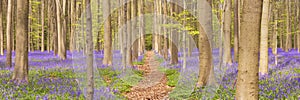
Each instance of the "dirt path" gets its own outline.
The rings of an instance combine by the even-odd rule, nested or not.
[[[125,94],[125,97],[129,99],[130,100],[164,100],[167,98],[168,94],[172,89],[172,88],[166,85],[167,79],[165,74],[159,71],[158,72],[158,67],[160,64],[155,58],[154,59],[155,55],[153,51],[149,51],[146,53],[145,64],[141,66],[138,66],[138,69],[143,71],[145,72],[144,79],[141,81],[135,86],[131,88],[131,91]]]

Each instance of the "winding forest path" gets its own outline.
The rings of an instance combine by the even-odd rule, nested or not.
[[[129,99],[130,100],[163,100],[167,99],[168,95],[168,93],[173,89],[167,85],[167,80],[166,75],[158,70],[158,68],[160,64],[160,62],[155,59],[155,53],[152,51],[147,51],[144,65],[138,66],[138,69],[143,71],[145,72],[144,77],[144,79],[139,82],[136,86],[132,87],[130,92],[126,93],[125,92],[125,97]]]

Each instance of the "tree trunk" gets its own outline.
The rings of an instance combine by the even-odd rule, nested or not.
[[[158,17],[158,7],[159,9],[158,5],[158,1],[160,0],[154,0],[154,12],[153,10],[154,14],[154,25],[153,23],[154,27],[153,25],[154,33],[153,37],[154,39],[154,50],[157,52],[159,52],[159,38],[158,33],[159,35],[158,29],[159,31],[158,27],[159,29],[158,24],[159,24]]]
[[[144,53],[145,47],[144,48],[145,44],[145,36],[144,38],[145,30],[145,25],[144,20],[145,22],[144,17],[146,16],[143,16],[144,12],[144,0],[139,0],[139,13],[140,17],[139,21],[139,25],[140,29],[139,27],[140,37],[140,51],[139,49],[140,55]]]
[[[45,17],[44,13],[45,9],[44,11],[45,6],[44,2],[45,4],[45,0],[41,0],[41,5],[42,3],[41,8],[41,15],[42,19],[40,20],[42,20],[41,25],[42,23],[42,33],[41,46],[41,52],[44,52],[45,47],[44,44],[44,39],[45,41],[44,34],[44,30],[45,32],[44,27],[44,23],[45,25],[44,18]]]
[[[56,11],[57,21],[57,25],[58,41],[58,54],[62,60],[65,60],[66,58],[66,54],[65,41],[66,35],[65,37],[66,33],[64,32],[66,32],[64,28],[66,28],[65,25],[66,23],[65,16],[62,18],[61,17],[61,12],[64,16],[65,14],[66,0],[63,1],[63,12],[60,11],[60,0],[56,0]],[[61,22],[65,23],[64,24],[64,26],[61,25]],[[64,19],[62,20],[60,19]]]
[[[101,45],[100,47],[101,44],[100,39],[101,30],[100,29],[97,33],[96,39],[97,37],[96,43],[96,47],[97,51],[98,51],[102,50],[100,49]],[[98,15],[97,13],[97,19],[98,23],[101,23],[100,17],[101,15],[100,16],[101,5],[100,0],[97,0],[97,4],[98,6],[97,11]],[[119,25],[120,25],[120,24],[119,23]],[[122,46],[122,45],[121,44],[121,46]]]
[[[133,38],[132,40],[133,43],[132,46],[132,59],[133,61],[137,61],[138,59],[138,38],[134,38],[136,37],[137,37],[138,33],[137,25],[137,21],[138,20],[134,19],[132,21],[132,38]],[[138,8],[138,4],[137,0],[133,0],[132,3],[132,18],[138,17],[137,16]],[[135,39],[137,40],[133,40],[134,39]]]
[[[28,22],[28,18],[29,10],[28,12],[29,6],[29,0],[17,0],[17,15],[18,15],[16,19],[17,24],[16,27],[17,30],[16,31],[17,36],[16,43],[16,55],[15,62],[16,62],[14,70],[12,79],[18,81],[19,83],[23,80],[25,80],[27,83],[28,81],[28,70],[29,72],[28,65],[28,55],[27,42],[28,40],[26,39],[28,34],[28,26],[27,28]]]
[[[76,21],[76,14],[77,16],[76,11],[76,1],[78,0],[72,0],[71,3],[71,26],[70,41],[70,45],[69,43],[70,47],[70,52],[73,52],[75,49],[75,40],[76,26],[75,27]]]
[[[67,48],[66,43],[67,39],[66,41],[66,36],[68,32],[67,21],[68,16],[67,9],[68,2],[67,1],[69,0],[63,0],[63,6],[62,19],[63,25],[61,27],[61,33],[58,35],[62,38],[58,38],[60,39],[60,44],[59,42],[60,47],[59,50],[59,54],[62,60],[65,60],[67,58],[66,53],[66,46]]]
[[[31,52],[30,48],[31,49],[30,41],[31,43],[30,38],[31,37],[29,33],[27,38],[28,40],[28,45],[27,43],[28,47],[28,51]],[[31,31],[31,21],[32,23],[31,18],[29,18],[28,21],[28,30],[29,32],[28,33],[32,32]],[[32,12],[31,2],[30,4],[29,2],[29,16],[31,16]]]
[[[54,34],[52,36],[52,46],[54,53],[54,55],[57,55],[58,53],[58,33],[57,29],[58,31],[57,23],[56,25],[58,18],[56,18],[57,16],[57,11],[56,13],[57,9],[55,1],[56,2],[55,0],[52,0],[51,5],[52,10],[51,11],[52,18],[51,23],[52,21],[51,25],[52,23],[51,28],[52,32],[50,33]]]
[[[105,21],[104,28],[104,55],[103,64],[106,65],[112,65],[112,39],[111,24],[110,6],[110,0],[103,0],[103,17]]]
[[[261,37],[260,44],[260,59],[259,72],[264,75],[267,74],[268,74],[268,40],[269,24],[269,7],[270,3],[269,0],[263,0],[263,9],[262,13],[261,30],[261,35],[260,39]]]
[[[199,32],[199,54],[200,52],[199,59],[200,63],[199,66],[200,68],[199,73],[199,77],[198,81],[197,86],[198,87],[209,85],[214,85],[213,81],[215,80],[209,78],[213,78],[214,73],[213,69],[212,60],[212,50],[210,44],[208,35],[212,33],[212,10],[211,5],[212,7],[212,1],[200,0],[200,2],[197,2],[198,7],[199,11],[198,19],[200,20],[200,25],[198,26]],[[207,24],[208,23],[210,24]]]
[[[178,41],[178,36],[177,38],[178,34],[176,29],[172,29],[171,32],[171,36],[172,40],[171,38],[172,42],[171,40],[170,45],[172,45],[171,48],[171,64],[178,64],[178,47],[177,49],[176,44]],[[175,4],[172,4],[172,9],[173,9],[171,13],[175,16],[176,13],[178,13],[178,10]]]
[[[127,49],[126,53],[127,51],[126,55],[127,54],[126,58],[126,62],[127,62],[126,66],[132,66],[132,54],[131,41],[132,31],[131,29],[132,25],[130,19],[131,21],[131,3],[128,3],[127,6],[127,22],[126,27],[127,25],[126,29],[127,27],[127,33],[125,33],[127,36]]]
[[[16,0],[12,0],[12,8],[11,23],[11,50],[14,51],[15,49],[14,36],[15,38],[15,24],[16,10]]]
[[[274,12],[274,22],[275,20],[274,26],[273,39],[273,43],[272,41],[273,45],[273,50],[272,51],[275,56],[275,65],[277,65],[278,64],[277,59],[277,54],[278,50],[277,52],[278,44],[278,39],[277,41],[278,32],[278,19],[279,21],[278,16],[278,11],[277,10],[273,10]],[[277,9],[277,5],[275,2],[274,5],[275,7],[273,8]]]
[[[298,8],[297,10],[297,4],[298,0],[295,0],[293,4],[294,4],[293,8],[294,6],[293,14],[294,12],[293,16],[294,14],[293,20],[294,18],[293,29],[294,27],[293,33],[294,31],[294,36],[293,39],[294,37],[293,44],[293,49],[297,49],[298,48],[297,45],[297,39],[298,41],[297,37],[298,33],[297,35],[297,18],[298,20],[297,16],[297,12]]]
[[[237,82],[236,95],[236,100],[258,100],[259,98],[258,96],[259,90],[258,86],[259,76],[258,72],[259,68],[258,64],[259,64],[258,60],[259,46],[259,38],[261,21],[262,11],[262,7],[263,1],[261,0],[254,0],[250,1],[248,0],[244,0],[243,2],[241,18],[241,32],[240,36],[239,57],[239,61]]]
[[[297,21],[298,25],[297,24],[298,27],[297,39],[298,43],[297,41],[298,45],[298,52],[300,52],[300,8],[299,4],[300,6],[300,1],[297,1],[296,5],[297,3],[297,10],[298,8],[297,12],[298,22]]]
[[[285,51],[288,52],[292,47],[292,39],[291,26],[290,28],[291,24],[290,18],[291,14],[291,5],[290,0],[286,0],[286,9],[287,16],[286,19],[287,17],[286,22],[287,29],[286,27],[287,32],[285,46]]]
[[[7,15],[6,19],[7,17],[7,21],[6,25],[7,23],[6,30],[7,42],[6,40],[7,44],[7,51],[6,62],[6,66],[8,67],[12,67],[12,36],[11,38],[12,30],[11,32],[12,28],[11,26],[12,22],[12,7],[13,9],[12,5],[13,7],[12,3],[13,5],[13,0],[8,0],[8,8]]]
[[[127,56],[126,58],[127,54],[127,43],[126,45],[127,41],[127,29],[125,26],[122,31],[122,46],[123,44],[122,53],[122,63],[123,69],[125,69],[127,65],[126,60]],[[122,6],[121,11],[122,11],[121,15],[122,19],[120,23],[122,24],[120,25],[125,25],[125,23],[127,19],[127,14],[126,9],[127,11],[128,4],[124,4],[126,5]],[[121,0],[121,4],[125,3],[125,0]]]
[[[167,35],[167,28],[166,30],[165,26],[163,30],[164,34],[163,41],[164,39],[163,44],[164,42],[163,49],[163,53],[164,59],[167,59],[168,57],[168,49],[167,42],[168,44]],[[163,0],[163,11],[165,16],[162,18],[165,18],[161,21],[163,21],[163,24],[167,24],[167,17],[164,17],[167,16],[168,13],[167,8],[168,10],[167,6],[168,8],[167,3],[168,3],[167,0]]]
[[[0,55],[4,55],[4,43],[3,45],[4,40],[3,27],[3,10],[4,12],[3,8],[4,8],[2,4],[3,1],[0,1]]]
[[[57,27],[58,41],[58,55],[61,56],[61,44],[60,46],[61,42],[62,38],[61,40],[62,37],[61,36],[62,33],[61,28],[62,30],[61,25],[61,17],[60,13],[61,15],[60,7],[61,9],[60,4],[60,0],[55,0],[56,6],[56,21]]]
[[[240,13],[239,8],[239,0],[233,0],[235,1],[234,5],[235,3],[234,12],[234,62],[237,62],[238,58],[238,53],[239,39],[239,11]]]
[[[226,0],[226,6],[225,11],[224,15],[225,13],[224,28],[224,43],[225,41],[224,46],[224,56],[223,60],[224,62],[222,63],[227,64],[232,64],[231,49],[231,12],[232,14],[231,7],[231,0]]]
[[[93,63],[93,43],[92,39],[93,41],[92,26],[92,15],[91,11],[90,0],[86,0],[86,28],[87,26],[86,30],[87,34],[86,35],[87,53],[86,56],[87,54],[87,73],[88,73],[87,77],[88,81],[87,86],[87,100],[93,100],[94,94],[94,74],[93,69],[94,71],[93,66],[94,66]],[[109,5],[109,3],[104,1],[108,1],[110,0],[105,0],[103,1]],[[109,14],[108,12],[107,14]]]

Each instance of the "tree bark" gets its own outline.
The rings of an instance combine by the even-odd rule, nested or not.
[[[71,25],[70,40],[70,45],[69,43],[70,52],[74,52],[75,48],[76,48],[75,45],[76,45],[75,40],[76,28],[75,24],[76,26],[76,17],[77,19],[76,15],[77,17],[76,8],[77,7],[76,4],[77,0],[71,0],[70,4],[71,2],[71,8],[70,6],[71,12]]]
[[[42,19],[40,20],[42,20],[41,25],[42,23],[42,33],[41,46],[41,52],[44,52],[45,48],[44,43],[45,38],[44,37],[44,30],[45,32],[44,27],[44,23],[45,25],[44,19],[45,21],[44,17],[45,17],[44,13],[45,9],[44,11],[45,6],[44,2],[45,4],[45,0],[41,0],[41,5],[42,3],[41,8],[41,15]]]
[[[297,48],[298,46],[298,52],[300,52],[300,8],[299,4],[300,6],[300,1],[297,1],[296,5],[297,3],[297,10],[298,8],[297,12],[298,22],[297,21],[298,25],[297,24],[298,27],[297,40],[297,46],[298,44]]]
[[[144,0],[139,0],[139,13],[140,17],[139,21],[139,25],[140,29],[139,27],[140,37],[140,51],[139,49],[140,55],[144,53],[145,47],[145,36],[144,38],[145,30],[145,22],[143,14],[144,14]]]
[[[273,48],[272,52],[275,56],[275,65],[277,65],[278,64],[277,59],[277,55],[278,49],[277,51],[278,45],[278,38],[277,40],[278,32],[278,19],[279,21],[278,16],[278,11],[277,10],[273,10],[274,12],[274,22],[275,20],[274,26],[273,39],[273,43],[272,41],[273,45],[272,43]],[[275,7],[273,8],[277,9],[277,3],[274,3],[274,4]]]
[[[3,45],[4,40],[4,36],[3,31],[4,33],[3,28],[3,12],[4,12],[3,8],[4,8],[2,4],[3,2],[4,1],[0,1],[0,55],[4,55],[4,43]]]
[[[128,3],[127,6],[127,22],[126,27],[127,25],[126,29],[127,27],[127,33],[125,33],[127,36],[127,49],[126,53],[127,51],[126,55],[127,53],[126,60],[126,64],[127,62],[126,66],[132,66],[132,54],[131,41],[132,31],[131,29],[132,25],[130,19],[131,21],[131,5],[132,7],[131,3]]]
[[[7,17],[7,21],[6,25],[7,23],[6,30],[7,42],[6,40],[7,44],[7,51],[6,62],[6,66],[8,67],[12,67],[12,36],[11,38],[12,30],[11,32],[12,28],[11,26],[12,22],[12,7],[13,9],[12,5],[13,7],[12,3],[13,5],[13,0],[8,0],[8,6],[7,15],[6,19]]]
[[[285,51],[288,52],[292,47],[292,40],[291,25],[290,17],[291,15],[291,5],[290,0],[286,0],[286,11],[287,15],[286,19],[287,17],[286,22],[286,27],[287,25],[286,29],[287,33],[286,38]]]
[[[163,49],[163,55],[166,60],[168,57],[168,48],[167,44],[168,46],[167,42],[168,44],[167,35],[167,30],[164,26],[163,30],[164,34],[163,41],[164,39],[163,44],[164,42]],[[163,0],[163,8],[164,16],[167,16],[168,13],[167,8],[168,10],[167,6],[168,8],[167,3],[168,3],[167,0]],[[163,24],[167,24],[167,17],[164,17],[163,22]]]
[[[234,62],[237,62],[238,58],[238,53],[239,39],[239,12],[240,14],[239,7],[239,0],[233,0],[235,1],[234,5],[235,3],[234,12]]]
[[[52,24],[51,22],[51,28],[52,32],[50,33],[54,34],[52,36],[52,44],[51,48],[52,46],[54,53],[54,55],[57,55],[58,53],[58,30],[57,32],[58,28],[56,22],[57,24],[57,19],[59,19],[55,17],[57,17],[57,11],[56,13],[57,9],[55,1],[56,2],[55,0],[52,0],[51,5],[52,10],[51,11],[52,18],[51,19]]]
[[[58,54],[62,60],[65,60],[66,58],[66,51],[65,44],[66,46],[65,42],[66,36],[65,37],[66,33],[64,32],[66,32],[64,28],[66,28],[65,25],[66,23],[65,16],[62,18],[61,18],[61,12],[64,16],[65,14],[66,0],[63,1],[63,12],[60,11],[60,0],[56,0],[56,11],[57,21],[57,25],[58,41]],[[65,24],[63,25],[61,25],[61,21]],[[60,19],[64,19],[62,20]]]
[[[178,47],[177,49],[176,44],[178,41],[178,36],[177,38],[178,34],[176,29],[172,29],[171,32],[171,36],[172,40],[171,38],[172,42],[171,40],[170,45],[172,45],[171,48],[171,64],[178,64]],[[172,14],[174,17],[177,12],[178,14],[178,10],[175,4],[170,4],[172,5],[172,9],[173,9],[171,13],[172,13]]]
[[[200,69],[199,72],[199,76],[197,86],[198,87],[209,85],[214,85],[213,80],[214,80],[213,78],[214,74],[212,62],[212,51],[208,35],[211,34],[212,34],[212,10],[211,5],[212,7],[212,2],[209,0],[200,0],[200,2],[197,2],[198,10],[199,8],[199,13],[198,17],[200,21],[198,28],[199,30],[199,55],[200,53],[199,58],[200,63],[199,65]]]
[[[127,54],[127,29],[125,26],[122,31],[122,46],[123,44],[122,53],[122,63],[123,69],[125,69],[127,65],[126,60],[127,56],[126,58]],[[121,15],[122,19],[120,23],[122,24],[120,25],[125,25],[125,23],[127,19],[127,10],[126,12],[128,5],[127,3],[123,5],[121,9],[123,9],[120,11],[122,11]],[[125,0],[121,0],[121,4],[125,3]]]
[[[85,4],[86,3],[86,24],[88,24],[86,25],[87,28],[86,28],[86,32],[88,33],[86,34],[86,44],[87,44],[87,73],[88,73],[87,78],[88,79],[88,84],[87,84],[87,100],[93,100],[93,97],[94,97],[94,72],[93,71],[94,69],[93,68],[94,65],[93,65],[93,41],[92,40],[93,40],[93,34],[92,34],[92,13],[91,12],[90,0],[86,0]],[[104,0],[105,3],[108,3],[109,6],[109,3],[108,3],[109,2],[109,0]],[[105,1],[108,1],[108,2],[105,2]],[[108,9],[109,9],[109,8]],[[109,14],[109,13],[108,13]]]
[[[262,16],[261,27],[260,48],[260,59],[259,72],[264,75],[267,74],[268,74],[268,37],[269,33],[268,35],[269,29],[269,9],[270,1],[268,0],[263,0],[263,7]]]
[[[138,39],[134,37],[137,37],[138,33],[137,30],[138,32],[137,25],[137,21],[138,20],[134,19],[132,21],[132,38],[134,38],[131,40],[133,41],[132,48],[132,59],[133,61],[137,61],[138,59]],[[132,3],[132,18],[137,17],[138,8],[138,4],[137,0],[133,0]],[[133,39],[137,39],[135,40],[133,40]]]
[[[258,60],[259,46],[259,38],[261,21],[262,11],[262,7],[263,1],[261,0],[254,0],[250,1],[248,0],[244,0],[242,5],[241,24],[240,44],[239,49],[239,61],[237,82],[236,95],[236,100],[258,100],[259,98],[258,96],[259,90],[258,86],[259,76],[258,72],[259,68],[258,64],[259,64]]]
[[[101,31],[100,29],[97,33],[96,39],[97,37],[96,43],[96,47],[97,51],[98,51],[102,50],[100,49],[101,45],[100,39]],[[101,15],[100,16],[101,5],[100,0],[97,0],[97,6],[98,4],[97,13],[98,13],[97,16],[98,23],[101,23],[100,17]],[[119,15],[119,17],[120,17],[120,16]],[[119,23],[119,25],[120,25],[120,24]],[[122,46],[122,45],[121,44],[121,46]]]
[[[12,11],[12,13],[11,17],[12,15],[11,20],[11,50],[14,51],[15,49],[14,36],[15,38],[15,24],[16,10],[16,0],[12,0],[12,9],[11,7]]]
[[[28,34],[28,51],[31,52],[31,46],[30,41],[31,43],[30,36],[31,38],[30,34]],[[32,23],[31,18],[29,18],[28,21],[28,30],[29,32],[28,33],[30,33],[32,28],[31,27],[31,21]],[[29,16],[33,15],[32,14],[32,10],[31,3],[29,3]]]
[[[103,17],[105,21],[104,30],[105,34],[104,32],[104,55],[103,64],[106,65],[112,65],[112,39],[111,24],[110,6],[110,0],[103,0]]]
[[[28,26],[27,28],[28,23],[29,5],[29,0],[17,0],[17,14],[16,23],[17,21],[16,30],[17,37],[16,42],[16,57],[15,62],[16,62],[12,79],[17,81],[20,82],[23,80],[26,80],[24,81],[28,82],[28,55],[27,42],[28,40],[26,39],[28,34]]]
[[[232,64],[231,48],[231,12],[232,14],[231,7],[231,0],[226,0],[226,6],[225,11],[224,15],[225,13],[224,28],[224,43],[225,41],[224,46],[224,56],[223,60],[224,62],[222,63],[227,64]]]

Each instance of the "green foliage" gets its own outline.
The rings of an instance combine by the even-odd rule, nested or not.
[[[124,74],[120,74],[123,72],[117,70],[113,70],[113,69],[109,67],[107,68],[102,68],[98,69],[99,71],[100,77],[101,75],[104,79],[105,77],[106,84],[107,84],[111,87],[118,90],[120,93],[121,94],[116,94],[119,95],[120,95],[125,92],[129,92],[131,87],[135,85],[142,79],[143,73],[143,72],[136,70],[130,70],[132,69],[125,70],[126,74],[124,76],[120,77],[119,76]]]
[[[300,69],[295,68],[294,70],[295,72],[300,74]]]
[[[167,80],[168,78],[167,84],[168,86],[175,87],[178,82],[178,80],[180,73],[179,74],[178,70],[174,69],[168,69],[167,71],[166,69]]]
[[[145,37],[145,49],[148,50],[152,50],[152,38],[153,38],[151,34],[147,34]]]
[[[167,85],[173,87],[175,87],[177,85],[180,74],[178,70],[179,69],[168,69],[163,67],[159,67],[158,70],[161,72],[165,73],[167,78]]]

